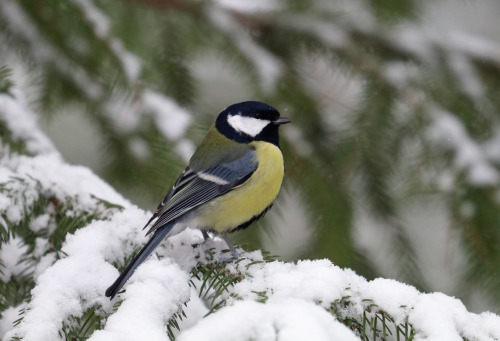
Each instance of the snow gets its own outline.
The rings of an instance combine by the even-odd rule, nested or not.
[[[190,290],[188,283],[188,275],[169,259],[159,260],[152,259],[143,264],[136,272],[124,296],[125,300],[115,313],[107,320],[105,328],[94,333],[90,339],[94,341],[101,340],[106,341],[115,340],[119,341],[150,340],[169,340],[164,328],[165,322],[169,320],[172,315],[178,311],[180,305],[188,299]]]
[[[132,154],[133,155],[139,160],[144,160],[150,157],[151,155],[149,148],[146,141],[145,140],[138,137],[130,140],[128,144],[130,150]]]
[[[54,252],[50,252],[41,257],[40,257],[39,261],[35,264],[34,275],[36,279],[56,261],[56,253]],[[45,243],[47,244],[47,242],[45,239]],[[39,256],[37,255],[35,254],[35,256]]]
[[[497,63],[500,58],[500,46],[489,40],[473,34],[462,32],[451,32],[446,38],[446,42],[453,48],[461,52],[469,55],[476,58]]]
[[[26,269],[26,265],[22,264],[23,256],[28,252],[28,246],[25,244],[23,239],[19,237],[14,237],[6,241],[1,244],[0,251],[0,264],[4,264],[0,266],[0,279],[4,282],[8,282],[11,278],[20,274]]]
[[[176,142],[174,148],[177,154],[184,160],[188,161],[194,150],[192,142],[185,138],[188,129],[192,123],[192,117],[188,110],[182,107],[172,99],[158,92],[148,89],[144,89],[134,97],[129,94],[118,93],[114,94],[106,104],[107,118],[111,120],[113,128],[121,133],[135,133],[142,123],[141,118],[146,117],[152,118],[154,125],[166,139]],[[137,137],[132,137],[129,142],[129,148],[132,153],[140,159],[146,159],[150,154],[149,147],[145,141]]]
[[[230,297],[223,298],[228,301],[228,306],[211,315],[179,334],[178,340],[202,339],[207,340],[245,339],[268,340],[280,338],[294,340],[304,339],[304,335],[315,335],[312,339],[351,340],[356,338],[328,314],[322,316],[330,303],[346,297],[353,304],[348,313],[352,316],[361,315],[370,304],[391,315],[397,324],[409,321],[417,332],[415,340],[460,340],[464,337],[481,340],[498,339],[500,335],[500,317],[491,313],[478,314],[468,313],[461,301],[440,293],[421,293],[413,287],[393,280],[380,278],[369,282],[349,270],[340,269],[326,260],[317,261],[301,261],[297,264],[279,262],[251,265],[244,279],[232,288]],[[258,292],[264,292],[269,296],[265,304],[256,302],[259,298]],[[229,265],[233,270],[245,268],[244,261],[237,266]],[[318,325],[308,319],[312,317],[322,323]]]
[[[480,103],[484,99],[486,94],[486,90],[483,85],[474,67],[469,59],[463,54],[453,51],[448,54],[449,65],[455,72],[457,79],[459,85],[466,94]]]
[[[413,81],[419,79],[420,74],[420,70],[414,65],[406,62],[397,61],[395,62],[389,62],[384,65],[383,73],[384,77],[390,84],[396,88],[404,89],[406,87]]]
[[[468,134],[467,130],[456,117],[442,109],[434,108],[430,114],[433,121],[428,132],[430,139],[440,143],[442,147],[452,150],[455,154],[454,161],[457,168],[465,172],[470,183],[479,186],[496,185],[500,178],[497,170],[489,161],[483,148],[474,141]]]
[[[190,293],[189,300],[183,310],[186,315],[187,316],[180,321],[178,320],[180,332],[186,330],[194,326],[208,314],[209,310],[202,299],[200,298],[196,289],[192,286],[190,289]]]
[[[142,70],[142,66],[141,59],[132,53],[125,49],[122,42],[116,38],[110,38],[109,44],[111,48],[122,64],[122,68],[130,83],[134,82],[138,80]]]
[[[276,11],[282,8],[282,4],[278,1],[274,0],[270,1],[271,0],[254,0],[250,1],[232,0],[218,0],[214,2],[220,6],[230,10],[234,10],[238,11],[251,13],[256,12],[263,12]]]
[[[21,212],[18,205],[17,207],[13,205],[9,207],[8,207],[6,212],[6,216],[9,221],[13,223],[17,223],[21,221],[22,217]],[[3,197],[6,198],[8,198],[8,196]]]
[[[109,18],[96,7],[92,0],[72,0],[75,4],[81,8],[86,18],[92,25],[95,31],[96,35],[100,37],[104,37],[108,35],[110,31],[111,26]]]
[[[9,222],[14,223],[20,222],[24,215],[23,204],[32,205],[38,197],[38,193],[36,190],[36,183],[31,179],[25,179],[28,183],[32,184],[31,188],[22,188],[18,182],[12,180],[12,178],[16,176],[16,173],[6,168],[0,167],[0,182],[4,184],[4,191],[0,192],[0,212],[6,212],[5,217]]]
[[[137,91],[137,93],[124,95],[116,91],[107,97],[101,83],[91,78],[84,69],[80,68],[58,51],[56,47],[46,42],[30,18],[17,3],[9,1],[0,1],[0,15],[5,22],[6,28],[15,33],[17,38],[26,40],[31,55],[36,56],[37,61],[41,66],[52,65],[62,73],[69,76],[80,91],[91,100],[100,101],[106,114],[105,118],[112,120],[111,126],[121,132],[129,132],[138,127],[143,112],[152,116],[158,128],[167,139],[172,140],[182,139],[191,123],[191,116],[186,109],[182,108],[173,100],[159,93],[148,89]],[[129,51],[124,47],[123,42],[111,34],[109,18],[99,9],[93,1],[72,0],[79,7],[94,30],[96,36],[109,46],[115,56],[120,62],[124,73],[129,83],[136,83],[141,75],[142,67],[142,62],[140,58]],[[16,101],[5,96],[0,104],[0,110],[5,107],[7,112],[23,113],[22,111],[9,109],[7,105],[15,105]],[[52,148],[46,146],[47,142],[38,144],[27,139],[29,149]],[[178,148],[180,157],[185,158],[187,148],[190,144],[183,142]],[[12,127],[13,131],[22,134],[22,130]],[[27,125],[21,124],[21,126],[30,129]],[[12,120],[12,124],[16,124],[16,120]]]
[[[8,167],[19,176],[28,178],[34,177],[44,190],[46,195],[53,195],[64,202],[67,197],[78,197],[78,205],[75,209],[84,210],[90,210],[96,206],[96,198],[102,199],[123,206],[129,203],[110,186],[101,179],[96,176],[90,169],[82,166],[75,166],[64,163],[59,154],[50,154],[33,157],[22,156],[12,159],[12,163]]]
[[[488,158],[489,159],[496,163],[500,162],[500,125],[497,124],[493,129],[493,135],[491,139],[484,144],[484,148],[485,154]]]
[[[194,153],[195,149],[193,142],[187,139],[180,139],[182,140],[178,141],[174,148],[177,154],[181,156],[182,160],[187,164]]]
[[[111,281],[111,276],[103,271],[101,264],[104,260],[90,256],[85,258],[73,257],[60,260],[40,275],[37,281],[37,285],[32,291],[32,301],[29,305],[30,311],[25,316],[16,334],[23,336],[25,340],[59,340],[59,330],[63,324],[64,320],[72,316],[81,316],[84,310],[90,308],[97,300],[105,307],[110,305],[101,294],[105,284],[100,281]]]
[[[432,293],[430,294],[422,295],[413,307],[413,310],[409,316],[409,322],[422,327],[422,331],[418,332],[415,340],[421,340],[436,341],[441,340],[460,341],[464,338],[478,340],[498,340],[500,333],[500,321],[498,316],[490,313],[485,313],[481,315],[472,314],[468,312],[462,302],[454,298],[445,295],[441,293]],[[488,318],[495,316],[494,322]]]
[[[393,317],[397,323],[403,323],[407,316],[410,308],[402,309],[403,306],[412,307],[418,300],[419,292],[413,287],[391,279],[378,278],[376,279],[362,284],[359,289],[359,293],[363,296],[365,300],[371,300],[374,302],[383,302],[383,309]]]
[[[283,130],[283,133],[281,134],[294,149],[297,154],[303,157],[307,157],[312,155],[314,149],[310,143],[305,139],[301,130],[294,126],[290,126],[289,129]]]
[[[41,43],[40,36],[37,31],[35,26],[30,21],[28,16],[17,3],[9,1],[2,1],[0,4],[0,14],[3,18],[5,24],[9,26],[19,34],[23,38],[34,43],[31,47],[37,56],[42,60],[47,60],[53,56],[53,51],[44,44]]]
[[[11,329],[14,323],[19,317],[19,310],[21,309],[20,305],[15,307],[8,307],[6,310],[2,311],[2,316],[0,319],[0,337],[6,333],[7,331]]]
[[[142,96],[143,105],[143,109],[152,116],[158,129],[162,132],[164,136],[170,140],[177,140],[183,137],[191,123],[191,116],[186,109],[182,108],[174,101],[159,93],[149,90],[145,90]]]
[[[488,62],[496,65],[500,59],[500,46],[496,43],[479,35],[463,31],[458,27],[449,28],[421,26],[414,24],[409,24],[401,27],[397,30],[391,31],[387,36],[388,42],[419,57],[433,68],[438,66],[436,62],[441,56],[445,58],[450,70],[457,80],[457,84],[465,94],[475,101],[480,110],[484,110],[484,105],[486,101],[486,90],[475,68],[475,63]],[[438,21],[431,25],[440,27],[443,18],[441,16]],[[455,10],[456,6],[448,7]]]
[[[365,95],[365,82],[363,78],[355,74],[337,62],[332,63],[331,59],[324,56],[310,55],[305,54],[300,58],[300,62],[297,67],[304,78],[303,84],[307,87],[309,93],[314,94],[315,100],[320,111],[323,129],[330,132],[329,137],[335,144],[339,137],[339,132],[344,132],[349,134],[353,132],[352,125],[353,115],[358,109],[361,104]],[[294,133],[289,137],[290,132],[294,127],[291,126],[283,131],[284,135],[294,146],[299,151],[305,148],[315,150],[310,146],[310,142]],[[294,142],[291,138],[301,138]],[[295,130],[300,130],[295,124]]]
[[[97,305],[107,312],[112,308],[112,304],[103,294],[106,288],[117,276],[117,270],[105,261],[125,250],[120,239],[113,239],[112,231],[136,228],[138,221],[132,218],[145,218],[143,212],[130,207],[125,213],[115,215],[111,221],[95,221],[84,229],[79,230],[73,235],[69,235],[63,248],[63,252],[68,256],[60,260],[42,273],[37,279],[37,285],[32,291],[32,299],[29,305],[30,311],[25,316],[22,323],[15,333],[23,336],[25,340],[57,340],[59,330],[65,321],[71,316],[81,316],[84,310]]]
[[[35,24],[31,21],[29,17],[17,3],[12,1],[0,1],[0,13],[7,28],[14,32],[21,39],[27,40],[28,44],[23,44],[32,51],[28,52],[33,56],[36,56],[37,62],[42,65],[50,63],[62,73],[72,78],[75,84],[88,98],[95,99],[100,97],[103,89],[101,85],[93,81],[83,69],[77,67],[67,59],[63,58],[44,38],[38,31]],[[57,59],[57,63],[52,62]]]
[[[81,8],[87,20],[92,26],[96,35],[109,44],[110,49],[114,52],[116,57],[120,60],[124,72],[130,82],[138,81],[142,68],[141,59],[125,49],[122,42],[119,39],[110,37],[110,28],[111,26],[109,18],[96,6],[92,0],[73,0],[74,3]]]
[[[306,208],[300,194],[299,190],[290,186],[281,189],[279,197],[272,210],[267,213],[267,221],[269,226],[265,229],[260,229],[259,232],[264,248],[272,254],[280,255],[280,259],[296,259],[307,251],[312,245],[314,236],[314,232],[308,210]]]
[[[137,111],[138,109],[138,104],[131,95],[120,92],[113,94],[105,104],[105,108],[107,116],[111,121],[113,129],[120,133],[129,133],[136,129],[140,122],[140,116]]]
[[[291,27],[289,28],[299,29],[303,31],[309,32],[315,35],[320,39],[327,45],[337,48],[344,48],[348,46],[349,42],[348,36],[347,36],[345,31],[337,26],[331,22],[318,21],[316,18],[310,18],[302,16],[293,17],[283,23]]]
[[[453,340],[465,335],[472,339],[474,335],[500,337],[500,318],[492,314],[479,315],[468,313],[460,301],[439,293],[429,294],[420,293],[414,288],[393,280],[380,279],[367,281],[350,270],[337,267],[327,260],[301,261],[296,264],[280,262],[249,264],[254,260],[263,259],[259,252],[241,253],[250,259],[226,265],[229,271],[244,274],[244,278],[233,286],[223,299],[227,300],[227,306],[203,319],[206,308],[198,300],[190,312],[198,320],[190,320],[190,327],[178,333],[178,340],[202,339],[207,340],[242,339],[269,340],[279,338],[290,340],[301,340],[307,337],[317,340],[355,340],[360,339],[327,312],[330,303],[348,296],[353,304],[352,313],[364,311],[364,302],[368,299],[400,321],[409,320],[418,332],[416,339],[437,340]],[[126,209],[113,215],[109,220],[92,222],[86,227],[67,237],[63,250],[67,256],[57,261],[38,277],[28,310],[19,326],[8,332],[6,337],[19,336],[26,340],[57,340],[60,327],[72,316],[81,316],[86,309],[93,306],[109,316],[103,328],[92,335],[90,340],[166,340],[165,323],[195,292],[189,286],[189,271],[196,263],[195,258],[198,253],[214,246],[218,249],[225,248],[220,238],[210,242],[199,250],[193,249],[190,244],[201,240],[200,232],[188,230],[166,242],[167,247],[162,247],[157,251],[163,258],[152,257],[140,267],[127,284],[125,293],[118,297],[124,301],[114,313],[113,303],[103,296],[106,288],[119,273],[109,262],[123,261],[124,255],[129,255],[147,240],[140,228],[149,215],[136,207],[122,202]],[[265,292],[268,298],[266,303],[258,303],[258,292]],[[66,180],[59,178],[63,186]]]
[[[334,317],[323,309],[314,304],[295,299],[294,298],[271,300],[265,304],[252,301],[240,301],[231,306],[221,309],[217,314],[213,314],[204,319],[195,327],[187,330],[179,335],[178,341],[199,340],[213,341],[248,340],[260,340],[265,341],[278,340],[297,341],[301,340],[334,341],[354,341],[360,339],[344,325],[334,319]]]
[[[19,91],[14,88],[12,91],[14,96],[0,94],[0,116],[6,124],[8,129],[12,132],[13,138],[17,140],[23,140],[25,143],[28,151],[35,154],[43,154],[55,152],[55,148],[51,141],[37,128],[36,116],[26,106],[26,101],[24,97]]]
[[[322,302],[325,306],[334,301],[342,297],[343,292],[351,283],[358,280],[353,272],[349,270],[344,271],[337,267],[327,260],[319,260],[313,261],[306,260],[300,261],[296,264],[291,263],[273,262],[265,265],[255,265],[249,268],[249,276],[235,285],[232,291],[239,297],[246,299],[258,299],[257,292],[265,291],[269,288],[272,288],[272,296],[276,298],[289,298],[291,297],[311,302]],[[230,303],[235,298],[229,298]],[[229,265],[230,268],[235,265]]]
[[[33,147],[33,156],[6,153],[0,160],[0,181],[10,193],[0,195],[0,209],[7,210],[7,219],[20,220],[25,214],[23,207],[42,195],[64,201],[70,200],[73,208],[69,216],[85,211],[107,213],[67,236],[60,254],[46,253],[35,267],[34,276],[36,284],[31,293],[31,299],[21,307],[26,309],[18,326],[11,325],[20,307],[11,307],[2,313],[0,331],[6,340],[18,337],[26,341],[62,340],[61,328],[70,327],[73,320],[93,307],[103,320],[102,327],[90,336],[90,340],[168,340],[166,324],[188,300],[192,302],[185,310],[189,315],[177,337],[181,340],[239,340],[243,339],[268,340],[360,340],[359,336],[337,320],[330,310],[339,301],[348,303],[339,313],[355,319],[365,313],[368,307],[375,307],[392,315],[397,323],[409,321],[416,333],[415,340],[500,340],[500,317],[492,313],[475,314],[468,312],[460,300],[438,293],[422,293],[412,287],[394,280],[380,279],[369,281],[349,269],[342,269],[327,260],[305,260],[295,263],[278,261],[265,263],[260,251],[247,252],[240,249],[241,260],[225,265],[224,271],[237,277],[238,281],[214,301],[223,307],[206,317],[207,303],[197,297],[200,293],[190,285],[190,272],[199,263],[214,262],[207,255],[210,249],[217,260],[226,245],[219,237],[194,248],[190,245],[202,242],[201,232],[188,229],[162,243],[151,257],[135,272],[119,295],[112,302],[104,296],[105,289],[119,276],[115,264],[121,264],[148,240],[141,228],[151,214],[131,204],[106,183],[85,167],[68,165],[47,142],[42,148]],[[460,125],[444,113],[438,112],[435,117],[437,128],[434,136],[454,148],[477,151],[479,147],[473,143]],[[27,117],[35,115],[21,105],[11,105],[8,112],[0,111],[0,119],[6,122],[16,138],[26,141],[47,141],[30,118],[11,125],[16,112]],[[0,256],[5,266],[3,280],[20,271],[19,262],[27,248],[21,237],[15,236],[1,246]],[[470,172],[479,165],[488,165],[482,154],[466,153],[456,162]],[[54,207],[48,205],[47,211],[35,218],[30,229],[39,230],[52,224],[46,216]],[[96,197],[120,205],[124,210],[104,209]],[[45,240],[36,240],[36,254],[43,254],[48,247]],[[484,182],[493,180],[483,175],[477,177]],[[9,207],[6,197],[14,201]],[[175,116],[183,111],[173,110]],[[187,121],[180,125],[187,128]]]
[[[49,224],[50,216],[48,213],[45,213],[30,221],[29,227],[33,232],[37,232],[43,229],[49,228]]]
[[[209,8],[207,15],[212,24],[233,41],[236,47],[239,48],[243,56],[251,62],[260,78],[261,87],[265,91],[271,91],[275,89],[279,78],[283,72],[283,66],[277,58],[265,49],[256,44],[249,34],[241,26],[236,23],[230,13],[219,8],[213,6]]]

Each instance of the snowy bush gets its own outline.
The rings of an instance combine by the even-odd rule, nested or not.
[[[481,311],[500,312],[500,119],[500,36],[497,25],[500,8],[498,0],[379,1],[375,0],[213,0],[52,0],[36,1],[0,0],[0,338],[5,339],[184,339],[286,339],[390,339],[498,340],[498,316]],[[232,103],[250,99],[267,101],[295,122],[283,129],[281,139],[286,165],[285,185],[273,209],[258,224],[233,236],[249,244],[245,250],[263,247],[293,263],[281,263],[262,251],[243,252],[241,261],[220,268],[213,265],[225,246],[218,238],[194,249],[190,245],[202,241],[199,231],[189,231],[164,242],[113,301],[103,299],[103,291],[146,240],[140,229],[150,215],[132,204],[151,209],[163,197],[220,109]]]
[[[141,228],[150,215],[130,203],[87,168],[67,164],[44,134],[37,127],[34,114],[27,108],[21,93],[17,89],[9,87],[0,96],[1,157],[0,162],[0,291],[0,334],[3,340],[170,340],[330,340],[500,340],[500,317],[490,312],[479,314],[470,313],[459,300],[440,293],[422,293],[413,287],[393,280],[381,278],[369,281],[348,269],[341,269],[327,260],[288,262],[277,261],[261,251],[241,251],[242,257],[235,262],[220,267],[214,262],[224,251],[224,241],[216,239],[195,248],[191,245],[203,240],[200,231],[188,230],[164,242],[152,257],[139,268],[120,294],[112,302],[104,296],[104,292],[127,262],[146,240]]]

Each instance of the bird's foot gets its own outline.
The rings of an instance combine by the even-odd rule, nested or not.
[[[239,254],[226,235],[221,236],[226,243],[231,253],[231,257],[222,257],[218,259],[217,264],[218,265],[220,265],[232,262],[237,260],[238,259],[240,255]]]
[[[222,257],[217,260],[217,265],[223,265],[235,261],[239,258],[239,254],[237,252],[235,256],[233,253],[230,257]]]

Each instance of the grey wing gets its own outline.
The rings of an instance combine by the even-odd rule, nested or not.
[[[251,150],[242,157],[236,160],[218,165],[203,171],[196,172],[189,168],[186,169],[162,202],[155,213],[146,226],[155,218],[159,217],[147,233],[148,234],[154,231],[158,228],[183,215],[190,211],[194,208],[203,204],[240,186],[250,178],[257,168],[257,163],[255,160],[255,151]]]
[[[171,198],[176,192],[179,189],[185,184],[192,180],[195,174],[188,166],[177,180],[172,188],[166,195],[162,201],[158,206],[155,212],[152,217],[151,217],[143,228],[143,230],[156,218],[160,215],[165,205]]]

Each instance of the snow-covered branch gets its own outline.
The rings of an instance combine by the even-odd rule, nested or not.
[[[173,333],[170,325],[180,326],[175,336],[180,340],[284,339],[289,340],[359,340],[366,337],[381,339],[446,340],[500,340],[500,317],[491,313],[475,314],[469,312],[459,300],[440,293],[422,293],[409,285],[383,278],[369,281],[348,269],[341,269],[327,260],[306,260],[295,263],[272,261],[260,251],[247,252],[242,250],[242,259],[220,268],[213,263],[223,250],[225,243],[217,238],[195,249],[191,245],[203,240],[199,231],[189,230],[164,242],[153,257],[137,270],[121,294],[112,302],[104,296],[105,289],[119,274],[115,266],[121,266],[147,240],[140,228],[150,215],[131,204],[85,167],[67,165],[37,126],[33,114],[28,110],[19,94],[15,96],[0,94],[0,121],[10,133],[10,141],[2,137],[2,157],[0,161],[2,224],[9,234],[1,239],[1,249],[13,246],[8,242],[15,239],[25,257],[36,250],[38,257],[47,257],[44,267],[21,275],[18,270],[20,260],[12,262],[12,253],[0,252],[5,273],[11,272],[10,278],[2,277],[2,281],[30,280],[34,288],[27,288],[26,299],[21,302],[5,302],[0,323],[3,340],[56,340],[71,336],[93,340],[168,340]],[[59,213],[66,217],[91,216],[83,225],[64,236],[64,242],[59,251],[50,238],[62,227]],[[23,228],[27,218],[33,233],[38,233],[37,249],[32,249],[30,235]],[[27,149],[12,150],[8,145],[14,141],[23,142]],[[38,206],[33,203],[42,198]]]

